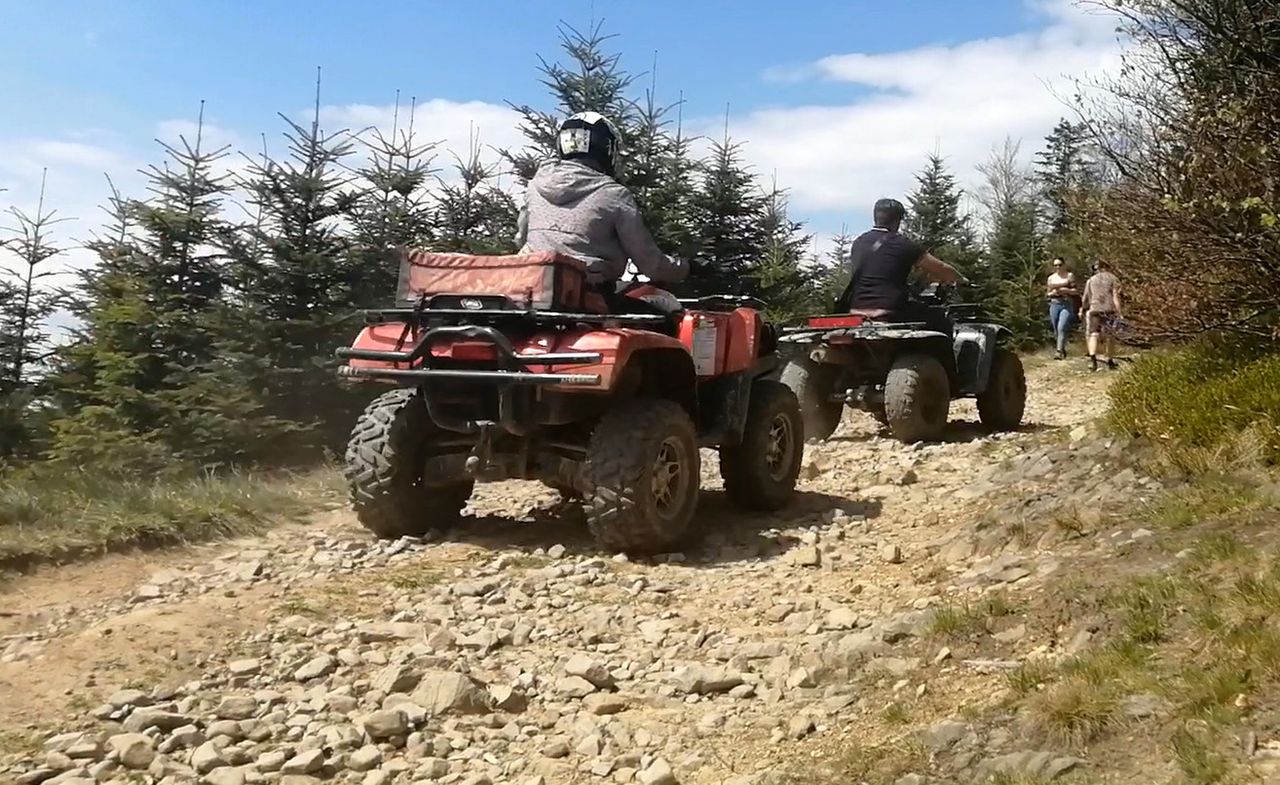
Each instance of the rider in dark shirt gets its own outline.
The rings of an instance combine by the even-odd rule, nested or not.
[[[898,200],[882,199],[875,204],[873,212],[874,228],[855,239],[850,248],[852,275],[849,284],[837,302],[837,311],[853,311],[888,321],[924,322],[932,329],[951,334],[951,322],[941,310],[908,299],[908,281],[912,271],[918,268],[925,276],[939,283],[953,284],[962,278],[955,268],[937,259],[922,246],[898,231],[907,211]]]

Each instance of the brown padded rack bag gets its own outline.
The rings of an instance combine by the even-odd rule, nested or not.
[[[587,268],[581,261],[552,252],[491,256],[483,256],[454,253],[438,253],[411,249],[402,251],[397,297],[399,304],[408,305],[418,302],[423,296],[448,295],[480,297],[485,296],[505,296],[522,309],[577,311],[583,309]]]

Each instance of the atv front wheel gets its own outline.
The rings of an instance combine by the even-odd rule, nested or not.
[[[720,470],[728,497],[740,507],[756,510],[771,511],[781,508],[793,495],[803,456],[804,426],[799,402],[790,388],[779,382],[761,379],[752,386],[742,440],[738,445],[720,447]]]
[[[601,549],[643,554],[663,551],[683,538],[697,506],[700,478],[700,457],[694,425],[683,408],[671,401],[649,399],[631,402],[603,416],[592,433],[582,474],[587,524]]]
[[[344,470],[353,507],[361,525],[383,539],[420,535],[434,528],[441,528],[453,524],[472,493],[474,482],[466,480],[430,485],[423,482],[422,471],[431,440],[439,432],[430,421],[418,390],[410,388],[400,388],[385,393],[372,401],[358,419],[347,444]]]
[[[1021,424],[1025,409],[1026,393],[1026,382],[1023,367],[1017,355],[1009,349],[1002,347],[995,351],[985,391],[976,398],[980,420],[987,429],[998,432],[1016,430]]]
[[[781,382],[792,390],[799,403],[806,438],[824,440],[831,436],[839,425],[844,408],[843,401],[832,401],[838,369],[833,366],[821,364],[804,355],[789,359],[781,374]]]
[[[933,440],[940,435],[948,420],[950,397],[949,383],[945,368],[937,358],[925,354],[908,354],[895,359],[887,376],[885,387],[885,412],[887,424],[893,436],[901,442],[908,443]]]

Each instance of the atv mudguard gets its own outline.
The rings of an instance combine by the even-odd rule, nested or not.
[[[956,325],[953,345],[958,381],[958,393],[962,396],[977,396],[986,391],[996,349],[1005,338],[1012,336],[1011,330],[999,325],[984,323],[961,323]]]

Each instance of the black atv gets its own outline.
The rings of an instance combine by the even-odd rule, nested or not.
[[[950,303],[954,288],[935,284],[915,296],[919,301],[944,309],[954,324],[954,338],[920,323],[879,321],[856,313],[809,317],[804,325],[783,330],[778,343],[790,356],[780,378],[800,400],[808,438],[826,439],[837,429],[845,404],[871,413],[900,441],[910,443],[937,439],[947,423],[951,399],[976,398],[981,423],[992,431],[1014,431],[1020,426],[1025,408],[1026,384],[1021,360],[1007,344],[1011,334],[1007,328],[984,320],[976,306]]]

